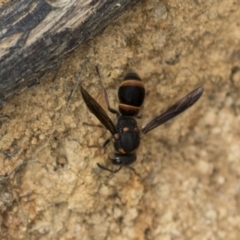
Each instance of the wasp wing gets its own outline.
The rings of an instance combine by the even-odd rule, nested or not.
[[[205,89],[201,86],[196,89],[181,99],[163,113],[159,116],[155,118],[147,124],[146,125],[142,127],[142,133],[146,134],[147,133],[153,129],[164,123],[173,118],[187,109],[193,105],[201,96],[204,90]]]
[[[86,90],[81,86],[81,92],[84,100],[86,104],[89,109],[98,119],[109,131],[113,134],[117,133],[116,127],[115,126],[111,119],[108,116],[102,107],[98,104],[96,100],[90,96]]]

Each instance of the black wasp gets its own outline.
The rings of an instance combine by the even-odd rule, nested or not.
[[[81,85],[81,92],[84,100],[88,108],[111,133],[112,137],[105,141],[104,148],[112,139],[115,150],[114,156],[109,158],[114,165],[120,165],[119,169],[113,170],[109,169],[97,163],[98,166],[103,169],[114,173],[118,172],[124,165],[128,165],[136,161],[136,151],[140,143],[140,136],[141,132],[145,134],[162,124],[173,118],[193,105],[201,96],[204,90],[202,86],[199,87],[178,101],[164,112],[155,118],[139,130],[136,119],[140,117],[138,114],[144,101],[145,93],[144,85],[137,73],[133,72],[127,73],[118,90],[119,106],[119,112],[116,110],[110,107],[107,91],[104,86],[97,66],[96,68],[97,72],[100,78],[105,98],[109,111],[117,115],[117,121],[116,126],[112,121],[101,106],[97,102],[94,98],[90,96],[86,90]]]

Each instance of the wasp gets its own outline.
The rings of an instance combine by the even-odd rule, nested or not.
[[[110,107],[110,105],[107,92],[104,86],[98,67],[95,68],[99,76],[105,99],[108,109],[111,113],[115,114],[117,119],[116,124],[114,124],[105,111],[91,95],[81,86],[81,93],[86,104],[89,109],[112,135],[104,144],[104,147],[112,140],[115,151],[112,157],[108,157],[113,165],[117,165],[120,167],[115,170],[110,169],[98,163],[97,164],[101,169],[116,173],[123,167],[131,164],[137,160],[136,151],[140,144],[140,138],[141,134],[145,134],[164,123],[178,115],[196,103],[201,96],[204,90],[205,89],[201,86],[197,88],[182,98],[170,107],[163,113],[156,117],[140,129],[139,130],[136,118],[141,118],[140,111],[144,101],[145,95],[145,87],[139,75],[135,72],[128,72],[124,78],[118,90],[119,107],[119,111]]]

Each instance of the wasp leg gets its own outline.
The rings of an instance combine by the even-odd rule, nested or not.
[[[104,126],[99,124],[93,124],[85,122],[84,122],[81,124],[88,126],[96,127],[103,128],[104,128]]]
[[[142,111],[142,109],[140,114],[136,116],[137,119],[141,119],[143,115]]]
[[[100,80],[101,86],[103,90],[106,103],[107,103],[108,109],[111,113],[116,114],[118,116],[120,115],[118,111],[117,110],[110,107],[109,99],[108,98],[108,94],[104,86],[102,78],[100,74],[100,72],[98,66],[96,66],[96,70]]]
[[[108,171],[112,173],[116,173],[120,171],[122,167],[121,165],[118,169],[114,170],[109,169],[102,165],[98,163],[97,162],[97,166],[102,169]]]
[[[134,172],[134,174],[140,178],[141,177],[135,169],[136,168],[134,168],[130,166],[125,166]]]
[[[112,138],[109,138],[104,142],[103,147],[104,148],[110,143],[111,139]]]
[[[141,119],[144,114],[144,106],[142,106],[140,110],[140,112],[136,117],[137,119]]]

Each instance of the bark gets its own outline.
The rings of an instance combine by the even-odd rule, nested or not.
[[[26,0],[16,1],[9,2],[0,8],[0,103],[16,92],[24,88],[32,86],[36,80],[40,78],[46,73],[57,67],[65,56],[79,45],[100,32],[109,24],[115,20],[119,15],[135,4],[139,0],[123,0],[119,1],[113,0],[75,0],[69,1],[59,0],[55,1],[35,0]]]

